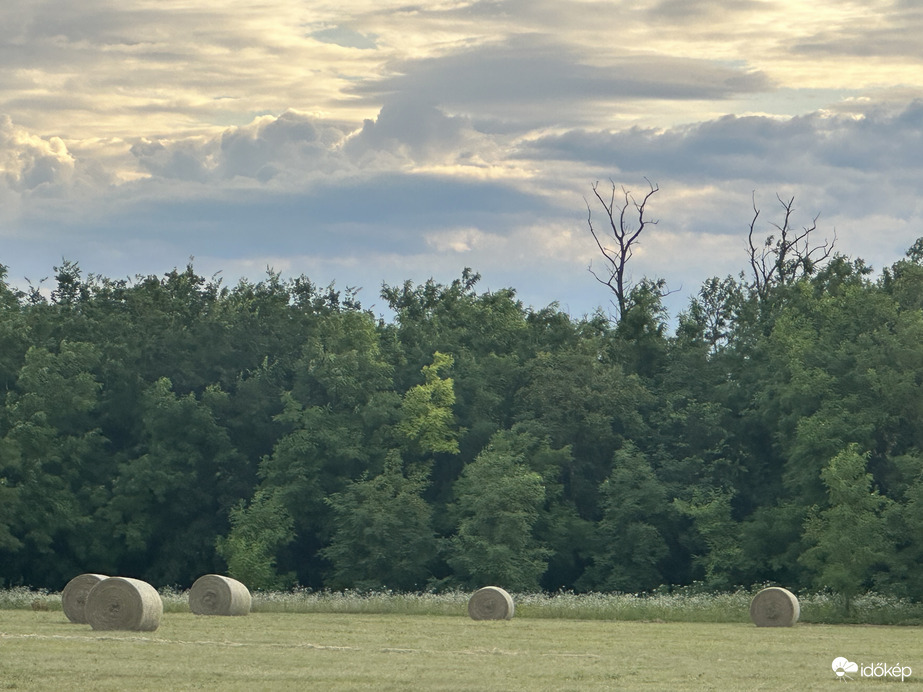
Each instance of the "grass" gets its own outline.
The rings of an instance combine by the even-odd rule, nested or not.
[[[510,621],[475,621],[455,615],[257,612],[245,617],[202,617],[183,612],[167,612],[155,633],[95,632],[88,626],[69,623],[60,611],[0,610],[0,689],[45,690],[306,690],[533,690],[823,690],[838,682],[830,663],[841,655],[861,664],[907,665],[918,671],[904,682],[916,690],[923,681],[923,661],[917,628],[797,624],[791,628],[759,628],[743,623],[609,621],[519,616]],[[896,689],[891,685],[854,675],[864,689]]]
[[[760,586],[726,593],[708,593],[692,588],[649,594],[604,594],[598,593],[514,594],[517,618],[670,622],[699,622],[750,623],[750,602]],[[398,593],[383,591],[369,593],[322,591],[296,589],[286,592],[254,592],[253,597],[253,613],[310,613],[384,615],[431,615],[466,616],[469,591],[451,591],[439,593]],[[843,612],[842,603],[834,594],[822,593],[798,594],[801,611],[800,623],[813,624],[923,625],[923,604],[888,596],[866,594],[855,599],[848,615]],[[61,610],[61,594],[18,587],[0,591],[0,610],[21,609]],[[160,590],[166,613],[189,613],[188,596],[185,591],[167,588]]]
[[[516,618],[569,619],[670,622],[749,623],[749,604],[759,587],[724,593],[708,593],[693,587],[648,594],[576,594],[567,592],[552,594],[514,594]],[[454,591],[435,593],[398,593],[387,591],[365,593],[318,591],[297,589],[287,592],[254,592],[252,611],[258,613],[435,615],[466,616],[466,607],[470,592]],[[823,592],[811,594],[798,594],[801,612],[800,623],[811,624],[920,625],[923,621],[923,604],[874,593],[856,597],[849,615],[844,614],[841,601],[833,594]],[[18,587],[0,591],[0,610],[37,608],[61,611],[60,594]],[[160,590],[166,613],[189,613],[187,592],[165,587]]]

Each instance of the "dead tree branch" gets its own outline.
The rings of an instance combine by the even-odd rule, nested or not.
[[[792,216],[794,212],[794,196],[787,201],[777,194],[777,198],[783,209],[782,223],[770,223],[777,232],[769,235],[759,246],[755,243],[756,225],[760,212],[756,205],[754,192],[753,205],[754,214],[749,226],[748,241],[749,261],[753,275],[753,287],[761,300],[766,300],[773,287],[788,285],[802,276],[811,275],[817,266],[832,255],[836,239],[835,230],[832,240],[811,246],[811,234],[816,231],[819,214],[814,217],[810,226],[797,230],[792,225]]]
[[[646,215],[648,203],[652,196],[659,191],[659,187],[646,178],[650,189],[639,202],[623,185],[620,193],[621,205],[616,201],[617,185],[611,179],[611,190],[607,196],[600,192],[598,181],[592,185],[594,195],[604,210],[608,224],[604,239],[593,224],[590,202],[585,199],[588,214],[587,221],[591,233],[605,261],[605,273],[601,276],[594,270],[591,263],[588,268],[595,279],[610,289],[614,295],[620,318],[626,313],[632,285],[626,274],[626,267],[633,254],[633,250],[645,228],[649,225],[656,225],[657,221],[648,219]],[[614,240],[613,246],[608,245]]]

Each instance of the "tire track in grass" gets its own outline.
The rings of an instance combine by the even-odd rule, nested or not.
[[[365,649],[361,647],[316,644],[307,642],[297,644],[237,642],[228,640],[178,640],[131,635],[123,636],[47,635],[25,633],[13,634],[0,632],[0,640],[9,639],[24,639],[58,641],[62,640],[92,642],[108,641],[174,645],[217,646],[231,648],[311,649],[317,650],[356,652],[367,651],[376,651],[380,653],[436,655],[440,654],[482,656],[528,656],[600,659],[600,655],[591,653],[553,652],[536,653],[527,651],[505,650],[496,648],[490,649],[456,650],[446,649],[442,650],[387,647]]]

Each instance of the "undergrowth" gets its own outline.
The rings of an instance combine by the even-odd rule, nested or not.
[[[516,618],[543,618],[669,622],[713,622],[718,623],[749,622],[749,604],[761,586],[729,592],[709,592],[695,586],[661,590],[650,593],[629,594],[615,593],[576,593],[570,592],[513,594]],[[252,612],[269,613],[338,613],[467,616],[468,591],[403,593],[388,591],[317,591],[301,588],[283,592],[253,592]],[[847,613],[840,598],[832,592],[799,593],[800,623],[890,625],[923,625],[923,604],[895,597],[869,593],[854,598]],[[61,593],[24,587],[0,589],[0,610],[27,609],[61,611]],[[168,587],[160,589],[165,612],[188,612],[188,592]]]

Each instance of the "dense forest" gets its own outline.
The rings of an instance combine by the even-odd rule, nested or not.
[[[230,287],[186,269],[128,280],[83,275],[77,263],[63,261],[47,291],[14,289],[0,267],[0,583],[58,589],[79,572],[119,574],[184,588],[205,572],[231,573],[253,588],[307,587],[412,590],[500,585],[512,590],[640,591],[698,582],[711,590],[771,582],[798,589],[828,588],[847,595],[872,590],[923,600],[923,238],[902,259],[874,276],[862,261],[835,255],[782,272],[708,280],[675,318],[666,313],[661,283],[645,280],[630,288],[620,315],[569,316],[556,307],[526,308],[511,289],[479,293],[477,274],[467,270],[451,283],[384,285],[380,294],[395,317],[385,321],[361,306],[355,293],[276,275]]]

